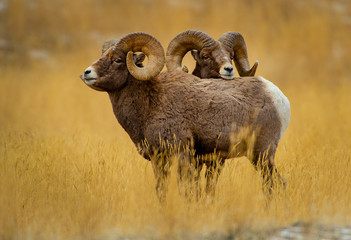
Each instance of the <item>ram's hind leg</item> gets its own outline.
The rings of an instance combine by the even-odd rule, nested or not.
[[[224,166],[225,160],[221,159],[218,159],[218,160],[206,163],[206,170],[205,174],[206,182],[206,195],[212,197],[212,199],[215,195],[215,191],[217,184],[219,176]]]
[[[261,171],[261,174],[263,178],[263,186],[264,192],[271,194],[274,188],[275,188],[275,184],[283,185],[285,188],[286,184],[286,181],[284,177],[283,177],[279,174],[274,162],[274,158],[276,150],[276,147],[272,148],[267,148],[269,149],[263,152],[261,151],[254,151],[252,161],[256,168],[257,169]]]

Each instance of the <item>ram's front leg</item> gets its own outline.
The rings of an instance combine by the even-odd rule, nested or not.
[[[184,196],[188,200],[190,201],[194,199],[197,201],[201,196],[201,191],[202,193],[200,182],[200,174],[203,164],[199,164],[196,158],[190,154],[183,153],[179,155],[178,168],[178,187],[180,194]]]
[[[156,193],[158,198],[161,203],[165,202],[168,189],[168,185],[169,183],[168,179],[170,174],[170,170],[171,162],[169,156],[166,154],[161,153],[151,158],[151,161],[156,180]]]

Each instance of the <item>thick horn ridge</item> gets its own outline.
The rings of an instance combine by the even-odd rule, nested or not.
[[[213,46],[216,42],[214,39],[207,34],[203,32],[195,30],[188,30],[178,34],[172,39],[167,49],[166,58],[166,65],[168,70],[182,69],[181,65],[183,58],[188,51],[193,50],[200,50],[204,48]]]
[[[129,34],[124,37],[116,44],[116,48],[120,49],[126,53],[127,55],[126,61],[127,67],[132,76],[140,80],[148,80],[153,78],[160,73],[164,65],[165,61],[164,50],[162,46],[158,40],[154,37],[148,34],[142,32],[138,32]],[[139,51],[144,53],[148,58],[148,64],[144,68],[140,68],[136,66],[133,60],[133,52],[137,52]]]

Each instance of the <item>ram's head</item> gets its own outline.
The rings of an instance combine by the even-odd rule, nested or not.
[[[258,61],[256,61],[252,68],[250,68],[245,41],[240,33],[230,32],[225,33],[216,41],[207,34],[200,31],[192,30],[188,30],[179,34],[171,40],[166,53],[166,65],[168,70],[180,69],[187,70],[187,68],[181,66],[183,58],[187,52],[191,50],[192,55],[196,62],[196,66],[193,72],[193,74],[201,78],[216,78],[233,79],[234,75],[234,69],[231,61],[234,60],[235,65],[240,76],[254,76],[258,65]]]
[[[104,91],[113,91],[118,89],[125,85],[130,75],[138,80],[150,80],[160,73],[164,65],[164,51],[159,41],[150,35],[138,32],[140,33],[131,33],[119,40],[115,39],[109,40],[104,43],[102,49],[102,56],[85,70],[84,74],[80,76],[84,83],[95,90]],[[144,68],[142,63],[145,58],[145,54],[148,58],[148,63]],[[141,52],[140,54],[136,54],[135,52]]]

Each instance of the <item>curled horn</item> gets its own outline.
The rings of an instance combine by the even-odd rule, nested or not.
[[[194,49],[197,50],[201,50],[202,48],[209,47],[213,46],[216,42],[212,37],[203,32],[195,30],[188,30],[178,34],[172,39],[167,49],[166,58],[166,66],[168,70],[182,69],[181,65],[183,58],[187,52]]]
[[[164,65],[165,61],[164,50],[162,46],[158,40],[152,36],[148,34],[140,32],[132,33],[127,35],[121,39],[119,41],[114,47],[123,51],[127,54],[126,60],[126,64],[129,71],[132,76],[139,80],[149,80],[154,77],[160,73]],[[134,64],[133,57],[133,52],[143,52],[148,58],[148,63],[144,68],[140,68]]]
[[[218,40],[218,41],[222,43],[226,46],[234,51],[234,62],[240,76],[254,76],[258,65],[258,61],[257,60],[251,69],[250,70],[250,65],[249,63],[246,45],[244,39],[240,33],[234,32],[227,32],[222,35]]]

